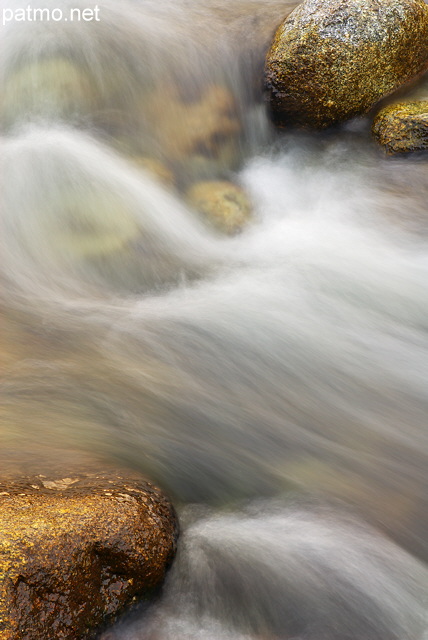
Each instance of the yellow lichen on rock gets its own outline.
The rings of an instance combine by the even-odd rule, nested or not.
[[[405,153],[424,150],[428,149],[428,101],[415,101],[417,102],[399,103],[390,105],[382,109],[375,117],[372,128],[373,134],[378,143],[384,147],[387,152],[391,154],[400,153]]]
[[[428,5],[422,0],[304,0],[279,27],[266,59],[265,80],[270,110],[274,121],[281,126],[294,125],[311,128],[322,128],[366,112],[379,100],[426,69],[428,65]]]
[[[37,476],[0,480],[0,507],[3,516],[0,537],[0,640],[27,638],[32,640],[83,639],[94,637],[96,628],[115,617],[137,597],[148,596],[159,586],[175,551],[177,523],[172,506],[157,488],[133,474],[108,471],[95,473],[79,473],[67,478]]]

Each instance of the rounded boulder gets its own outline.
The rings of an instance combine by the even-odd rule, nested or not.
[[[382,98],[425,70],[428,65],[428,5],[422,0],[304,0],[278,28],[266,59],[265,82],[271,115],[277,125],[320,129],[365,113]]]
[[[374,137],[380,145],[384,147],[388,154],[405,153],[426,150],[428,149],[428,101],[413,102],[393,104],[381,109],[374,120],[372,129]]]
[[[67,477],[39,475],[0,480],[1,533],[0,537],[0,640],[7,640],[76,640],[88,640],[95,637],[99,628],[115,618],[137,599],[148,598],[161,584],[175,551],[177,534],[177,521],[173,507],[159,490],[136,475],[108,472],[73,474]]]

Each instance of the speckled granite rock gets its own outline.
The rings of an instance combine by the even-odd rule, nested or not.
[[[428,67],[428,7],[423,0],[304,0],[278,28],[266,60],[265,81],[270,109],[274,120],[280,127],[290,124],[305,127],[322,128],[366,112],[380,99]]]
[[[186,197],[189,204],[200,212],[205,219],[212,225],[221,231],[228,234],[233,234],[239,232],[248,222],[251,217],[251,205],[248,197],[242,188],[228,181],[203,181],[194,184],[187,192]]]
[[[390,154],[410,152],[424,150],[428,149],[428,101],[416,101],[418,102],[401,103],[390,105],[382,109],[377,115],[374,120],[372,130],[375,138],[386,150]]]
[[[134,474],[110,472],[80,473],[68,477],[36,475],[0,481],[0,640],[85,640],[95,637],[97,628],[113,618],[138,597],[147,597],[160,585],[175,551],[177,532],[177,522],[172,506],[158,489]]]

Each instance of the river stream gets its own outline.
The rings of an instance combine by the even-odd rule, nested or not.
[[[428,156],[387,158],[370,137],[370,115],[323,133],[276,131],[270,126],[262,94],[263,56],[276,25],[296,6],[286,0],[146,0],[88,3],[47,0],[30,6],[62,10],[62,20],[9,20],[3,25],[0,46],[1,101],[0,306],[2,317],[1,359],[3,370],[0,434],[3,452],[81,450],[140,470],[172,496],[183,527],[178,554],[159,600],[103,634],[105,640],[428,640],[428,438]],[[252,204],[252,214],[239,232],[227,235],[198,213],[185,196],[192,184],[209,180],[229,181],[243,189]],[[91,21],[71,20],[70,8],[99,8]],[[428,82],[421,81],[412,94],[428,98]],[[0,8],[16,11],[23,3],[1,0]]]

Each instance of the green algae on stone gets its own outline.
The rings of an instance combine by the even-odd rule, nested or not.
[[[76,472],[67,468],[67,476],[39,475],[0,479],[1,530],[0,535],[0,640],[59,640],[89,640],[95,637],[97,628],[116,617],[137,598],[148,598],[161,584],[175,551],[177,532],[177,522],[173,507],[159,490],[136,474],[118,471]]]
[[[428,7],[423,0],[306,0],[299,5],[279,27],[267,56],[265,70],[265,82],[272,119],[280,126],[294,125],[309,128],[323,128],[366,112],[379,100],[428,68]]]
[[[424,150],[428,149],[428,101],[418,101],[416,102],[400,103],[387,106],[380,111],[376,116],[373,123],[372,131],[375,138],[379,144],[385,147],[386,151],[391,154],[400,153],[405,153]]]

